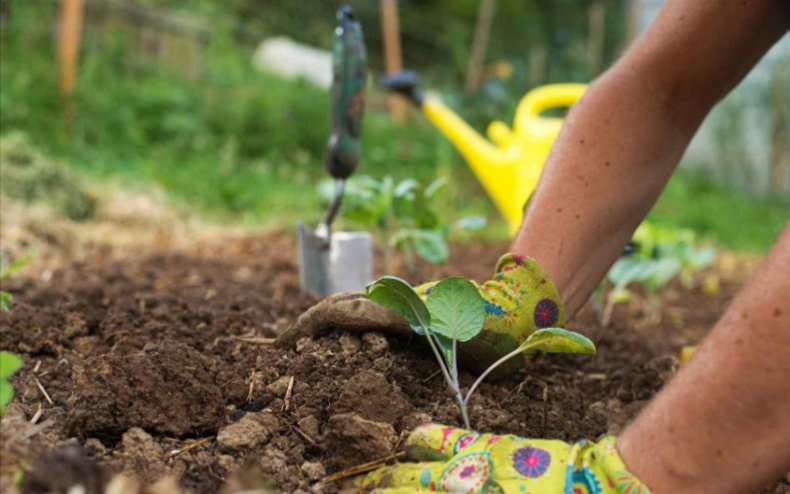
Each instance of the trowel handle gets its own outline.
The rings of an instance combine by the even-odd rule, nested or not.
[[[326,165],[331,175],[338,179],[344,179],[351,175],[358,165],[360,158],[360,138],[364,109],[365,97],[364,93],[367,74],[367,60],[361,25],[350,7],[344,6],[337,11],[338,26],[335,31],[333,50],[332,117],[332,128],[326,151]]]

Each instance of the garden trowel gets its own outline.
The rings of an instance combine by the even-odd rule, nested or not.
[[[333,52],[332,113],[332,128],[326,151],[325,162],[329,172],[336,181],[334,198],[323,221],[315,229],[300,223],[297,228],[301,288],[303,292],[324,296],[337,292],[362,290],[372,279],[372,236],[367,232],[332,232],[331,227],[341,205],[346,180],[357,167],[360,157],[360,136],[364,107],[364,93],[367,71],[367,62],[361,26],[350,7],[344,6],[337,11],[338,26],[335,30]]]

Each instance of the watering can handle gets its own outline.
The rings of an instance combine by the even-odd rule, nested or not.
[[[586,84],[570,83],[562,83],[543,86],[532,90],[525,96],[519,104],[516,112],[515,125],[519,128],[528,121],[533,121],[537,119],[560,120],[559,118],[551,117],[544,117],[540,114],[548,109],[557,108],[568,108],[576,104],[588,87]]]
[[[365,102],[365,85],[367,74],[367,59],[361,26],[351,8],[343,5],[337,12],[338,25],[335,31],[333,49],[332,115],[332,128],[326,151],[325,162],[330,174],[337,179],[345,179],[353,173],[360,161],[360,138]]]

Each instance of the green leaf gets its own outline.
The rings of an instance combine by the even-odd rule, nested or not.
[[[449,248],[445,238],[440,232],[428,230],[414,230],[411,234],[411,242],[418,254],[427,261],[433,264],[442,264],[449,258]]]
[[[7,379],[23,365],[23,361],[18,356],[6,351],[2,351],[0,354],[0,379]]]
[[[462,277],[450,277],[441,281],[432,288],[427,300],[427,306],[431,316],[431,329],[437,334],[462,342],[470,340],[481,331],[485,318],[485,306],[483,300],[474,284]]]
[[[648,276],[643,280],[645,287],[652,291],[656,291],[665,285],[671,279],[679,273],[681,269],[681,263],[679,259],[672,257],[649,261]]]
[[[695,269],[701,269],[713,263],[716,257],[716,251],[712,248],[703,248],[701,249],[696,249],[689,253],[688,258],[688,263]]]
[[[446,177],[440,177],[435,180],[430,184],[426,188],[424,192],[424,197],[429,201],[435,198],[437,194],[447,186],[449,182]]]
[[[431,328],[431,331],[440,350],[449,368],[454,368],[454,359],[455,361],[453,350],[452,339],[444,336],[438,333]]]
[[[21,257],[0,269],[0,279],[5,279],[10,277],[18,271],[29,264],[33,260],[33,256],[28,254]]]
[[[612,303],[616,304],[620,304],[625,303],[630,301],[632,297],[632,293],[628,289],[624,287],[617,286],[609,293],[608,298]]]
[[[561,328],[545,328],[537,331],[530,335],[519,347],[521,351],[541,351],[547,353],[569,353],[594,354],[596,350],[594,343],[583,335],[572,331]]]
[[[0,413],[4,413],[5,408],[11,401],[13,397],[13,388],[10,383],[4,380],[0,380]]]
[[[458,229],[470,231],[480,230],[487,224],[487,220],[485,216],[479,215],[472,215],[461,218],[454,223],[454,227]]]
[[[0,310],[5,311],[9,311],[12,305],[13,301],[13,296],[9,293],[4,291],[0,291]]]
[[[637,257],[620,258],[611,268],[607,276],[612,283],[619,287],[624,287],[633,282],[644,281],[650,275],[651,269],[651,260]]]
[[[367,298],[401,314],[416,333],[423,335],[425,328],[429,328],[431,323],[431,316],[425,304],[409,283],[395,276],[385,276],[369,284],[366,289]]]
[[[410,200],[414,200],[414,192],[418,187],[419,185],[417,181],[413,179],[405,179],[396,185],[394,192],[394,196],[401,198],[405,198]]]

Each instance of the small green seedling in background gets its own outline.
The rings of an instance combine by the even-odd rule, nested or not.
[[[643,222],[634,234],[634,241],[637,246],[636,251],[618,260],[608,272],[606,280],[612,287],[606,298],[606,302],[601,313],[601,324],[606,327],[610,323],[614,305],[631,301],[634,294],[627,288],[633,284],[642,286],[647,294],[650,318],[660,317],[661,308],[660,293],[671,279],[678,277],[683,287],[689,289],[693,284],[693,274],[711,264],[715,259],[716,254],[714,249],[707,247],[697,247],[695,234],[691,230],[660,228]]]
[[[0,415],[4,414],[6,406],[11,402],[14,393],[12,385],[8,381],[13,374],[23,365],[23,361],[17,356],[9,352],[3,351],[0,354]]]
[[[457,343],[471,340],[482,330],[486,315],[484,302],[475,285],[463,278],[457,277],[446,278],[433,286],[425,303],[408,282],[393,276],[385,276],[367,286],[367,295],[369,299],[401,314],[416,333],[425,336],[436,358],[447,385],[455,395],[465,427],[469,430],[468,404],[474,392],[482,381],[501,364],[523,352],[570,353],[595,353],[595,346],[589,339],[577,333],[560,328],[547,328],[538,330],[529,336],[517,349],[500,359],[483,372],[464,395],[459,384],[457,358]]]
[[[379,180],[365,175],[347,181],[342,212],[343,218],[372,231],[382,248],[386,270],[392,271],[391,259],[393,251],[403,251],[409,271],[415,272],[415,257],[419,257],[433,264],[442,264],[448,260],[449,250],[447,240],[451,230],[476,230],[485,226],[487,220],[481,216],[464,217],[451,224],[444,221],[437,210],[437,200],[447,184],[446,179],[440,178],[425,186],[413,179],[406,179],[397,183],[389,176]],[[332,181],[324,181],[318,191],[328,201],[334,192]]]
[[[0,260],[0,282],[9,278],[32,261],[32,255],[26,255],[19,258],[4,267],[1,259]],[[13,304],[13,296],[7,292],[0,289],[0,310],[8,312]]]

